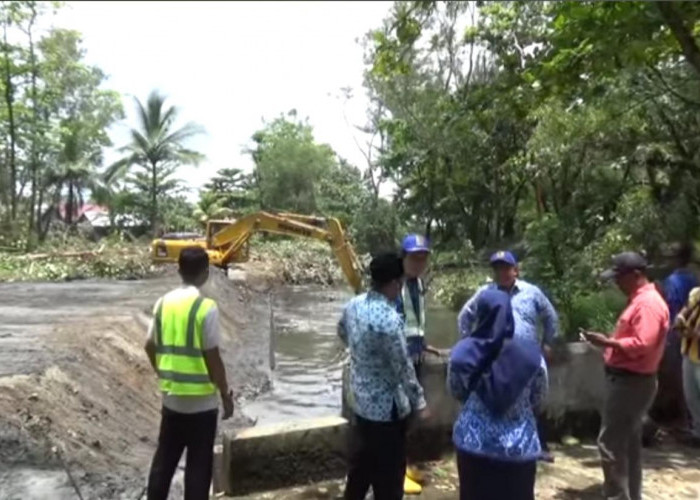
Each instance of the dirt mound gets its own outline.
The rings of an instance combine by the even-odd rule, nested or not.
[[[14,316],[7,316],[16,327],[2,340],[13,348],[0,351],[0,364],[11,367],[10,358],[34,352],[43,352],[42,362],[13,372],[3,371],[0,377],[0,471],[0,498],[48,498],[44,493],[51,490],[50,498],[77,498],[66,468],[86,499],[135,499],[141,494],[157,437],[161,399],[154,374],[143,351],[148,314],[158,296],[177,285],[176,277],[155,282],[142,282],[127,286],[122,283],[108,282],[74,286],[95,291],[87,296],[78,296],[72,286],[33,285],[31,291],[24,285],[5,285],[0,291]],[[244,399],[252,397],[269,385],[270,329],[270,295],[230,282],[221,270],[214,270],[204,293],[218,301],[222,325],[222,352],[234,390]],[[239,409],[235,419],[226,423],[226,428],[251,424]],[[96,294],[110,299],[104,301],[95,299]],[[176,498],[179,488],[177,483],[172,490]],[[43,484],[39,491],[31,485]],[[13,303],[12,296],[22,297]],[[52,310],[61,310],[60,317]]]
[[[113,498],[122,493],[133,493],[141,487],[145,468],[149,462],[156,436],[159,411],[159,394],[147,360],[142,354],[143,334],[146,318],[132,317],[104,317],[76,325],[61,325],[55,330],[52,345],[54,349],[70,354],[70,361],[51,366],[42,373],[0,378],[0,410],[2,427],[15,437],[13,446],[7,448],[3,445],[0,457],[6,464],[53,468],[63,467],[63,460],[89,493],[88,498]],[[99,486],[92,486],[94,475],[100,475]]]
[[[232,282],[222,270],[212,267],[209,280],[202,290],[204,295],[215,300],[219,308],[222,337],[221,349],[229,380],[240,402],[251,399],[269,388],[271,360],[273,355],[271,337],[272,305],[269,291],[270,286],[259,280],[250,285],[242,281]]]

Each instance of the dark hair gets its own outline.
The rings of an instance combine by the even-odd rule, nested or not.
[[[384,286],[394,280],[400,279],[403,275],[403,265],[402,258],[395,252],[387,252],[376,255],[370,262],[370,272],[372,283],[375,288]]]
[[[679,245],[676,254],[676,258],[681,266],[687,266],[693,259],[694,250],[694,246],[692,242],[684,242]]]
[[[180,253],[178,261],[180,275],[184,281],[190,283],[196,280],[209,266],[209,258],[207,253],[202,247],[196,246],[183,248]]]

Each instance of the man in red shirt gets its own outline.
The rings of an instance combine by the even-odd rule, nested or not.
[[[657,372],[664,350],[665,338],[669,325],[669,310],[663,298],[646,276],[647,263],[641,255],[633,252],[624,252],[613,257],[611,268],[602,274],[603,279],[614,279],[618,287],[629,299],[627,306],[619,318],[615,331],[611,337],[596,332],[582,332],[583,338],[592,344],[603,348],[606,374],[605,398],[598,444],[604,475],[604,495],[607,500],[642,500],[642,471],[641,456],[643,420],[654,399],[657,388]]]

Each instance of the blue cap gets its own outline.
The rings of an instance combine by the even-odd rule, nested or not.
[[[507,264],[511,266],[517,266],[517,261],[515,257],[511,252],[507,251],[498,251],[491,256],[490,260],[490,264],[494,265],[498,263],[503,263]]]
[[[406,236],[403,240],[402,245],[402,250],[407,253],[426,252],[430,252],[430,247],[429,240],[424,236],[416,234],[411,234]]]

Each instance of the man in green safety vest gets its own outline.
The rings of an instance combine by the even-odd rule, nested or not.
[[[430,254],[429,242],[425,236],[414,234],[409,234],[402,241],[402,251],[405,281],[396,303],[397,310],[404,320],[404,333],[406,340],[408,354],[413,364],[416,374],[420,378],[421,364],[424,351],[438,353],[435,349],[427,345],[425,341],[425,320],[426,316],[424,283],[422,278],[428,266]],[[409,453],[404,486],[404,494],[419,494],[422,490],[423,475],[419,469],[413,465]]]
[[[151,364],[158,376],[160,390],[163,394],[162,416],[157,450],[154,456],[148,480],[147,500],[166,500],[174,473],[184,450],[188,450],[185,474],[185,500],[208,500],[213,466],[213,449],[216,433],[218,409],[217,389],[223,401],[223,420],[233,415],[233,395],[228,386],[225,368],[219,352],[220,335],[218,311],[215,301],[201,296],[199,288],[205,284],[209,276],[209,260],[206,251],[200,247],[190,247],[182,250],[179,257],[179,272],[184,285],[167,293],[156,302],[145,348]]]

